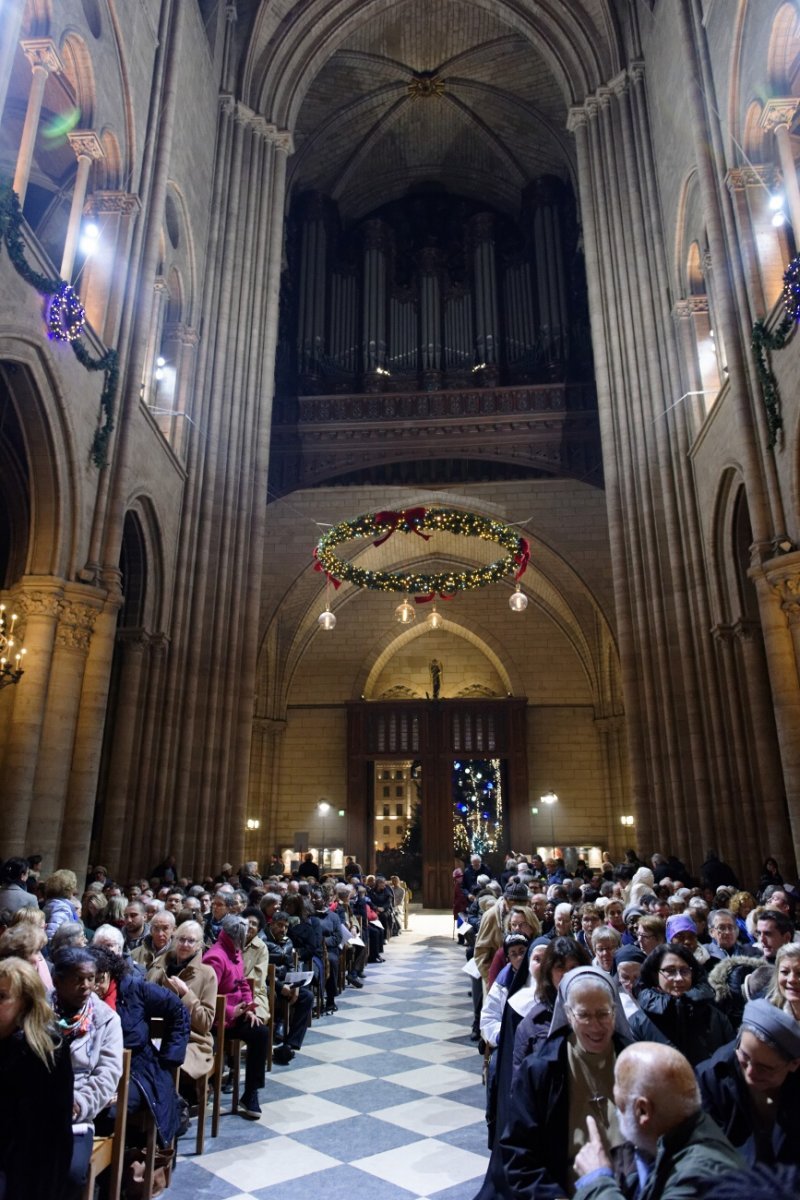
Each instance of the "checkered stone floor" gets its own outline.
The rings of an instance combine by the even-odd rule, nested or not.
[[[289,1067],[274,1066],[260,1095],[262,1118],[256,1123],[226,1114],[217,1139],[207,1138],[205,1155],[181,1154],[168,1196],[173,1200],[286,1200],[286,1185],[301,1181],[304,1196],[336,1200],[470,1200],[477,1191],[488,1162],[481,1078],[482,1060],[469,1036],[472,1018],[468,978],[462,971],[464,952],[450,939],[451,917],[414,912],[410,929],[388,944],[385,963],[369,966],[363,991],[350,988],[338,999],[339,1013],[314,1022],[301,1051]],[[194,1144],[195,1122],[180,1145],[186,1151]]]

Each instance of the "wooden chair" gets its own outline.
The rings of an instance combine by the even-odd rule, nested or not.
[[[196,1081],[197,1103],[191,1110],[193,1116],[197,1115],[197,1126],[195,1148],[195,1153],[200,1156],[204,1151],[205,1132],[205,1123],[207,1110],[209,1087],[212,1093],[212,1098],[221,1095],[222,1077],[222,1072],[224,1068],[224,1055],[220,1056],[215,1052],[211,1071]],[[215,1026],[224,1026],[225,1010],[225,996],[218,995],[215,1010]]]
[[[88,1173],[81,1200],[93,1200],[96,1181],[101,1172],[110,1168],[108,1200],[119,1200],[123,1173],[128,1096],[130,1086],[131,1050],[123,1050],[123,1071],[117,1088],[115,1125],[113,1134],[106,1137],[95,1137]]]
[[[267,1071],[271,1071],[273,1066],[274,1034],[277,1017],[276,1004],[276,969],[274,964],[270,964],[268,968],[267,985],[268,1002],[270,1015],[269,1020],[267,1059]],[[288,1030],[288,1015],[287,1017],[287,1032]]]
[[[141,1110],[133,1116],[130,1122],[130,1126],[140,1128],[144,1131],[146,1140],[144,1150],[145,1160],[143,1193],[145,1200],[152,1200],[158,1148],[158,1131],[153,1114],[147,1106],[143,1106]],[[149,1021],[150,1040],[160,1045],[165,1025],[164,1018],[152,1017]],[[176,1141],[174,1140],[167,1149],[168,1160],[164,1165],[167,1189],[170,1184],[176,1156]],[[178,1092],[180,1066],[175,1066],[171,1071],[175,1091]]]

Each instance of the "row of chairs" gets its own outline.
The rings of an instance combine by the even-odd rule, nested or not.
[[[200,1156],[204,1150],[209,1097],[212,1101],[211,1122],[211,1137],[218,1137],[221,1116],[225,1115],[222,1103],[226,1053],[232,1057],[232,1103],[229,1114],[237,1114],[239,1108],[241,1045],[240,1040],[216,1036],[212,1070],[196,1081],[197,1102],[190,1110],[190,1115],[197,1118],[195,1153]],[[117,1091],[115,1127],[112,1136],[95,1138],[90,1165],[82,1200],[93,1200],[96,1181],[102,1171],[110,1170],[107,1193],[109,1200],[120,1200],[125,1164],[125,1145],[129,1125],[127,1111],[130,1084],[131,1052],[126,1049],[123,1054],[123,1070]],[[135,1118],[144,1136],[144,1176],[142,1191],[145,1200],[152,1200],[158,1156],[157,1132],[155,1122],[149,1110],[145,1110]],[[269,966],[267,984],[270,1015],[267,1060],[267,1071],[273,1067],[275,996],[275,966]],[[221,993],[217,998],[215,1013],[215,1029],[224,1030],[227,997]],[[157,1042],[163,1034],[163,1019],[154,1017],[150,1022],[150,1037]],[[173,1143],[164,1165],[167,1187],[171,1178],[176,1147]],[[176,1091],[178,1087],[179,1070],[176,1066],[173,1074]]]

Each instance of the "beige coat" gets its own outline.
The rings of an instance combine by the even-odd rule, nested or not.
[[[198,1079],[212,1070],[214,1058],[213,1043],[211,1031],[214,1019],[218,988],[216,975],[211,967],[202,963],[202,947],[179,973],[179,978],[187,984],[189,990],[180,999],[189,1012],[191,1025],[190,1039],[181,1069],[191,1079]],[[160,963],[151,968],[147,976],[150,981],[167,987],[166,963]],[[174,955],[167,951],[167,961],[174,961]]]
[[[475,943],[474,954],[474,960],[480,971],[483,981],[485,995],[488,990],[488,974],[492,961],[497,950],[503,943],[505,933],[504,920],[508,911],[508,904],[502,896],[482,916]]]
[[[270,1016],[267,988],[267,979],[269,964],[269,952],[261,937],[255,936],[245,947],[243,953],[244,967],[246,978],[253,983],[253,996],[256,1007],[256,1014],[263,1023],[268,1023]]]

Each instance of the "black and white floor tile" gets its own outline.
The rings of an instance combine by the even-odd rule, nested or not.
[[[338,1200],[469,1200],[477,1191],[487,1164],[482,1058],[469,1038],[472,1016],[463,951],[450,937],[450,917],[414,912],[408,930],[388,944],[385,963],[370,966],[363,990],[348,989],[338,1000],[339,1012],[314,1022],[301,1051],[289,1067],[274,1066],[260,1095],[263,1116],[257,1123],[226,1114],[217,1139],[207,1138],[204,1156],[181,1155],[168,1195],[174,1200],[285,1200],[288,1184],[301,1183],[304,1195]],[[180,1148],[187,1150],[193,1145],[194,1122]]]

